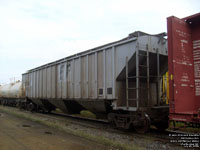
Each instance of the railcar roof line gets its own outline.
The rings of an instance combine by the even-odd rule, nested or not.
[[[43,68],[48,67],[55,64],[59,63],[63,63],[62,62],[67,60],[74,59],[77,57],[81,57],[85,55],[106,49],[129,42],[133,41],[137,39],[137,37],[142,36],[148,35],[149,36],[157,36],[162,38],[162,37],[166,36],[166,33],[165,32],[158,34],[150,34],[140,31],[136,31],[132,33],[131,33],[126,37],[120,40],[116,41],[106,44],[90,49],[73,55],[66,57],[63,58],[46,64],[32,69],[25,72],[24,74]]]

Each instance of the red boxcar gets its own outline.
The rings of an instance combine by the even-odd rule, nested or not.
[[[200,121],[200,13],[184,18],[180,19],[176,17],[172,16],[167,19],[168,41],[168,57],[169,79],[170,77],[169,83],[169,87],[170,97],[169,101],[170,105],[169,116],[170,121],[180,121],[194,124],[199,125]]]

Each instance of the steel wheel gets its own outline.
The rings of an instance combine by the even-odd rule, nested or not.
[[[140,118],[139,123],[138,125],[134,125],[134,130],[135,128],[136,132],[140,133],[144,133],[148,132],[150,128],[150,123],[151,125],[150,121],[150,117],[149,119],[148,115],[143,116],[145,117]]]

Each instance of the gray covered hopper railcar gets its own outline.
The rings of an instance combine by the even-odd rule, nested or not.
[[[151,35],[141,32],[133,32],[127,37],[121,40],[101,46],[67,57],[45,65],[32,69],[25,73],[22,76],[26,91],[26,97],[31,100],[36,104],[45,109],[50,110],[54,106],[59,108],[65,112],[72,113],[79,112],[83,109],[87,109],[93,112],[100,113],[109,113],[108,118],[118,126],[127,128],[131,125],[133,125],[140,129],[145,130],[149,127],[150,119],[152,124],[153,123],[161,125],[162,124],[163,117],[166,117],[168,108],[162,105],[161,101],[160,86],[160,81],[161,75],[167,71],[167,45],[164,33],[156,35]],[[141,118],[137,122],[135,118]]]

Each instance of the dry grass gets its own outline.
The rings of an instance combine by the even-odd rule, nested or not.
[[[182,122],[176,122],[175,125],[176,128],[179,128],[177,129],[184,132],[193,133],[200,133],[200,128],[186,127],[184,127],[184,123]],[[171,122],[169,126],[169,129],[173,129],[173,123]]]
[[[80,114],[82,117],[91,118],[96,118],[96,115],[93,113],[87,110],[82,110],[80,113]]]

